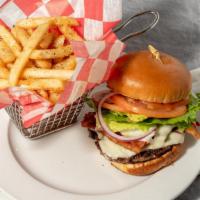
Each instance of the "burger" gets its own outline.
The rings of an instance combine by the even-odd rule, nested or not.
[[[150,45],[149,50],[145,50],[129,53],[117,59],[114,65],[107,84],[108,90],[94,94],[87,102],[95,110],[86,114],[82,122],[82,126],[88,128],[90,135],[95,141],[96,146],[104,157],[110,161],[112,165],[123,172],[133,175],[146,175],[151,174],[171,164],[179,158],[183,152],[183,145],[186,134],[190,134],[196,139],[200,139],[200,134],[197,128],[199,124],[196,118],[198,110],[200,110],[200,94],[191,94],[191,74],[184,64],[177,59],[165,53],[160,52]]]

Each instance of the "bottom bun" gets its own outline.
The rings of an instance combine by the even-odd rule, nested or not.
[[[123,172],[128,173],[126,174],[136,175],[140,176],[147,175],[151,174],[161,169],[162,168],[167,166],[171,164],[178,159],[181,155],[183,151],[183,146],[182,144],[178,144],[180,145],[173,146],[171,150],[164,154],[160,157],[149,161],[131,164],[125,164],[113,161],[111,163],[112,165]]]

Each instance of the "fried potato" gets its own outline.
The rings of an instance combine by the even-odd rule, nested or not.
[[[50,60],[44,60],[38,59],[40,60],[35,60],[35,63],[37,67],[45,69],[50,69],[52,66],[52,64]]]
[[[23,47],[26,45],[29,37],[29,35],[25,29],[15,26],[12,30],[11,30],[16,39],[18,40]]]
[[[79,25],[76,19],[70,17],[64,16],[60,16],[56,17],[40,17],[34,18],[22,19],[17,21],[16,25],[23,28],[30,29],[35,28],[40,25],[46,23],[52,22],[56,24],[65,24],[71,26],[75,26]]]
[[[8,79],[9,75],[9,71],[6,67],[0,66],[0,79]]]
[[[6,79],[0,79],[0,89],[4,89],[10,86],[8,80]]]
[[[39,46],[43,49],[44,49],[48,48],[51,44],[54,38],[54,37],[53,33],[48,33],[50,32],[46,33],[42,41],[41,41]]]
[[[33,49],[35,49],[38,44],[42,39],[45,33],[47,32],[50,25],[51,24],[47,23],[39,26],[38,27],[33,33],[29,39],[24,49],[21,53],[20,57],[17,58],[11,69],[10,75],[9,78],[9,82],[11,86],[16,86],[17,84],[22,71],[24,71],[23,70],[29,59],[30,54],[32,53]]]
[[[61,35],[59,36],[55,39],[53,43],[53,47],[56,48],[63,46],[64,46],[65,40],[65,36],[63,35]]]
[[[64,82],[60,80],[56,79],[30,79],[28,80],[21,80],[19,81],[19,85],[24,88],[31,90],[45,90],[58,91],[56,92],[60,91],[63,91],[64,89]]]
[[[80,37],[82,36],[79,36],[77,32],[70,27],[65,25],[60,25],[62,26],[59,26],[60,31],[61,31],[66,38],[66,39],[71,40],[79,41],[83,41],[84,40]]]
[[[6,65],[0,58],[0,67],[6,67]]]
[[[76,65],[76,59],[74,55],[70,56],[69,58],[67,58],[60,62],[54,65],[53,68],[58,69],[62,69],[71,70],[75,69]]]
[[[4,41],[10,49],[11,49],[15,56],[19,56],[19,55],[21,51],[21,47],[14,38],[10,31],[4,27],[5,26],[0,25],[0,36]]]
[[[60,47],[56,49],[52,49],[38,50],[33,50],[33,51],[30,56],[31,59],[50,59],[61,58],[71,55],[73,51],[71,46],[69,45],[61,47]]]
[[[32,68],[28,68],[24,70],[23,75],[22,77],[26,79],[32,78],[35,79],[51,79],[68,80],[72,77],[74,71],[72,70],[56,69],[46,69]]]
[[[44,90],[37,90],[36,92],[42,97],[48,100],[48,92]]]
[[[0,40],[0,59],[5,63],[10,63],[14,61],[15,60],[15,56],[8,46],[7,45],[3,40]]]
[[[32,34],[34,30],[31,28],[27,28],[29,29],[26,29],[29,35],[33,35]]]
[[[60,93],[52,91],[49,91],[49,100],[53,105],[57,103],[60,97]]]
[[[73,53],[72,45],[65,44],[69,40],[82,41],[82,39],[71,26],[75,26],[79,25],[78,20],[65,16],[60,16],[56,17],[43,17],[31,18],[19,20],[15,26],[10,31],[0,25],[0,90],[12,86],[18,86],[35,92],[42,97],[48,100],[54,105],[60,97],[61,92],[63,91],[67,81],[70,80],[73,75],[76,65],[76,59]]]

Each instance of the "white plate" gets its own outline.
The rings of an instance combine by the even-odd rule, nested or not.
[[[127,175],[110,166],[109,162],[102,157],[98,151],[92,139],[88,138],[88,132],[78,124],[60,132],[38,140],[32,141],[24,138],[10,121],[5,111],[0,110],[0,127],[1,131],[0,146],[0,187],[5,191],[16,199],[25,200],[42,200],[46,199],[51,200],[64,200],[68,199],[72,200],[117,200],[144,199],[165,200],[173,199],[186,189],[195,178],[199,172],[200,166],[199,151],[200,153],[200,142],[195,142],[192,138],[188,137],[186,141],[184,155],[174,164],[164,169],[153,175],[144,177],[139,177]]]

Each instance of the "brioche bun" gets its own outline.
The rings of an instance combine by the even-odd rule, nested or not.
[[[142,176],[151,174],[171,164],[177,160],[181,155],[183,151],[182,144],[178,144],[180,145],[173,146],[171,150],[164,154],[160,157],[149,161],[132,164],[125,164],[118,162],[111,162],[112,165],[123,172],[133,175]]]
[[[128,97],[136,99],[150,102],[163,103],[170,103],[177,102],[181,100],[186,98],[189,94],[191,89],[191,75],[189,71],[184,64],[183,64],[177,59],[165,53],[160,52],[160,57],[161,61],[155,58],[150,51],[146,50],[127,54],[119,58],[114,65],[113,70],[108,81],[108,87],[114,91]]]

